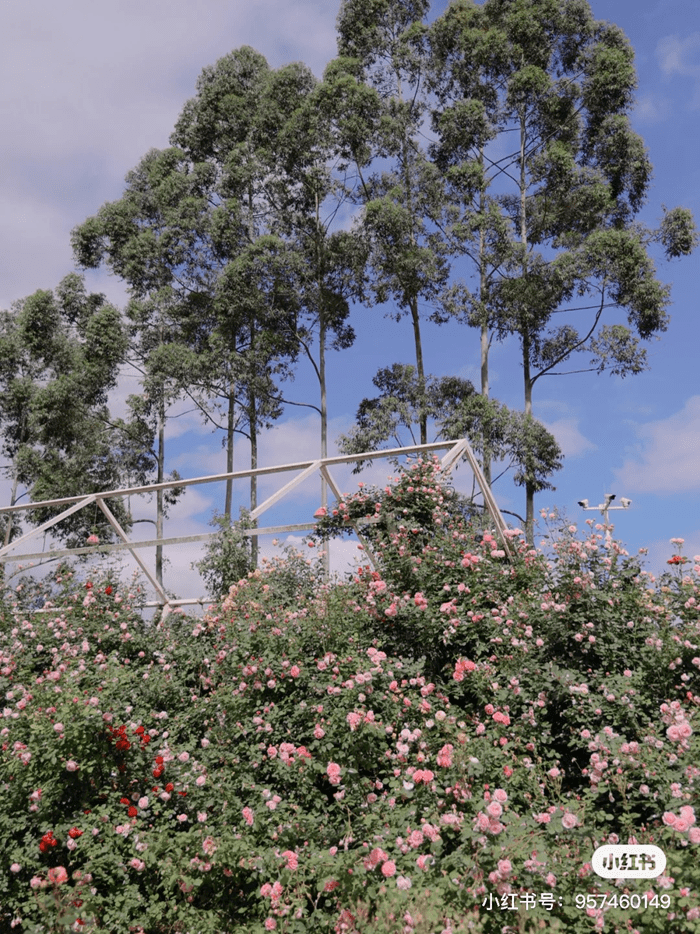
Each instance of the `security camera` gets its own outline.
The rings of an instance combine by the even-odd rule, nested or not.
[[[588,499],[584,499],[579,501],[578,500],[578,505],[582,507],[583,508],[588,508],[588,503],[589,503]]]
[[[628,508],[631,504],[632,501],[630,499],[622,497],[620,502],[624,508]]]
[[[617,494],[610,493],[606,493],[605,496],[606,503],[610,503],[611,502],[615,499],[616,495]]]

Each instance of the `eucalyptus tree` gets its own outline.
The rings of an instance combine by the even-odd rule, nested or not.
[[[228,410],[227,437],[229,467],[232,471],[235,403],[238,383],[232,375],[237,348],[214,334],[218,322],[217,281],[231,256],[229,251],[244,242],[246,227],[240,221],[240,204],[218,196],[216,167],[204,161],[193,161],[186,152],[175,147],[163,151],[151,150],[127,176],[127,187],[120,201],[108,203],[73,232],[73,247],[79,265],[90,269],[104,263],[127,283],[132,297],[126,311],[132,322],[135,363],[138,359],[150,403],[146,406],[134,399],[139,416],[155,419],[154,430],[158,438],[159,479],[163,473],[166,409],[177,399],[189,396],[207,421],[214,421],[211,411],[212,392],[223,391]],[[157,524],[161,530],[165,499],[158,492]],[[231,517],[231,482],[227,485],[226,514]]]
[[[8,462],[5,470],[13,480],[9,505],[14,505],[27,494],[32,502],[97,492],[119,487],[128,471],[140,466],[134,451],[115,445],[107,403],[108,392],[116,385],[119,369],[126,353],[127,339],[118,310],[100,294],[87,294],[82,277],[74,273],[65,276],[54,290],[39,290],[0,314],[0,429],[2,433],[2,452]],[[82,509],[55,526],[53,534],[72,547],[83,545],[91,532],[110,539],[113,531],[101,511]],[[64,505],[28,511],[29,524],[39,525],[66,509]],[[3,528],[5,546],[18,533],[19,525],[9,513]],[[112,501],[111,507],[119,521],[128,527],[128,515],[122,502]]]
[[[525,416],[532,417],[532,388],[543,375],[563,375],[559,367],[576,354],[586,354],[590,362],[569,372],[603,371],[622,376],[646,369],[646,352],[640,343],[667,329],[669,289],[658,281],[650,250],[654,243],[661,244],[668,258],[689,253],[697,240],[691,214],[680,207],[666,213],[658,229],[650,230],[635,222],[649,186],[652,168],[642,139],[632,130],[629,117],[636,81],[631,45],[617,25],[594,20],[587,0],[488,0],[480,6],[466,0],[455,0],[429,31],[432,56],[431,88],[437,99],[432,118],[439,138],[434,151],[462,208],[455,217],[454,232],[475,261],[479,282],[478,290],[462,290],[462,309],[470,323],[482,327],[482,379],[487,378],[488,331],[500,339],[516,334],[521,346]],[[533,453],[526,471],[526,531],[532,541],[536,466]],[[585,324],[550,326],[554,313],[591,313]],[[604,322],[604,313],[612,307],[627,311],[627,324]]]
[[[438,378],[428,375],[423,383],[419,380],[414,366],[395,364],[379,371],[372,381],[380,392],[379,397],[363,399],[358,407],[355,424],[348,433],[339,437],[339,448],[346,455],[381,449],[391,442],[391,446],[403,446],[408,439],[413,445],[418,443],[414,429],[419,426],[421,415],[425,412],[435,428],[435,441],[466,437],[475,453],[483,457],[485,447],[500,464],[502,470],[496,478],[487,480],[489,486],[509,470],[514,470],[514,483],[522,486],[526,482],[530,453],[534,451],[535,473],[533,479],[537,490],[554,489],[548,478],[562,467],[562,453],[555,439],[538,420],[526,418],[523,413],[514,411],[478,392],[470,381],[454,376]],[[353,472],[358,472],[364,465],[360,461]]]
[[[231,259],[220,278],[217,293],[224,327],[227,308],[247,309],[247,339],[250,349],[275,346],[278,375],[283,354],[292,362],[301,353],[309,359],[319,383],[319,404],[294,402],[267,388],[266,397],[272,407],[284,404],[305,405],[319,412],[321,420],[321,457],[327,457],[327,424],[328,420],[326,350],[348,348],[354,340],[354,333],[347,323],[350,298],[360,295],[358,270],[362,265],[362,240],[348,231],[333,228],[347,195],[334,164],[334,142],[323,92],[309,69],[298,62],[270,71],[259,54],[243,47],[204,71],[198,83],[198,96],[187,104],[171,141],[183,146],[193,158],[211,163],[220,179],[219,192],[239,206],[237,218],[216,228]],[[255,466],[257,422],[248,415],[247,421]],[[236,251],[231,240],[238,228],[244,233]],[[322,501],[326,499],[325,483],[322,479]]]
[[[369,246],[369,290],[377,304],[393,300],[396,310],[390,314],[398,321],[409,314],[413,330],[418,384],[425,386],[424,344],[421,329],[422,305],[436,304],[449,274],[445,241],[435,223],[445,206],[442,178],[425,153],[419,138],[426,111],[424,76],[426,62],[424,21],[429,9],[429,0],[343,0],[338,17],[338,59],[325,71],[330,97],[336,101],[335,125],[338,149],[353,167],[359,180],[358,199],[364,209],[360,228]],[[427,440],[427,412],[419,416],[421,444]]]

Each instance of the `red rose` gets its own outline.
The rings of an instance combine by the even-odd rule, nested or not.
[[[123,796],[120,800],[120,803],[124,805],[128,805],[130,804],[130,800],[128,798],[124,797]]]
[[[132,805],[132,806],[129,807],[128,811],[128,815],[129,817],[133,817],[137,816],[138,812],[137,808]]]
[[[174,790],[174,786],[172,783],[168,783],[165,787],[165,791],[169,793],[170,793]]]
[[[155,761],[158,765],[162,765],[164,762],[164,757],[161,755],[159,755],[155,757]]]
[[[85,832],[75,827],[69,831],[69,836],[73,839],[79,838]]]
[[[55,839],[52,831],[48,831],[42,838],[39,847],[41,852],[46,852],[49,847],[55,847],[57,844],[57,840]]]
[[[112,594],[113,590],[113,589],[110,584],[110,586],[105,587],[105,594],[110,595]]]

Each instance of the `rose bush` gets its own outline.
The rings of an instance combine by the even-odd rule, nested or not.
[[[379,516],[370,533],[378,567],[367,564],[343,583],[309,586],[318,566],[300,555],[265,564],[239,582],[200,620],[174,613],[159,625],[142,622],[136,597],[111,577],[80,582],[64,572],[50,612],[32,615],[8,604],[0,637],[0,685],[3,697],[0,827],[7,857],[0,866],[0,930],[27,932],[81,930],[165,932],[331,932],[335,934],[538,931],[700,931],[697,792],[700,752],[697,734],[700,562],[674,562],[667,576],[656,582],[615,541],[607,547],[598,529],[583,538],[571,527],[558,530],[549,558],[510,532],[512,561],[495,535],[469,524],[433,460],[424,460],[403,471],[385,490],[361,489],[319,522],[317,539],[343,531],[345,517]],[[657,843],[668,856],[664,876],[649,880],[602,880],[592,873],[589,860],[598,844],[617,842]],[[575,897],[607,892],[617,894],[619,907],[577,907]],[[633,911],[621,896],[646,894],[657,906]]]

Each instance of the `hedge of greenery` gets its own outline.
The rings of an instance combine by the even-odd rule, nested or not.
[[[143,623],[136,598],[108,574],[81,581],[64,568],[54,611],[31,614],[8,602],[0,631],[0,685],[3,695],[0,820],[0,931],[88,931],[207,934],[277,932],[355,934],[558,931],[700,932],[700,830],[695,809],[700,761],[697,730],[700,566],[676,554],[668,574],[656,582],[616,543],[606,546],[599,529],[562,528],[548,557],[511,531],[513,561],[492,534],[477,534],[431,458],[405,469],[385,490],[364,488],[319,520],[318,539],[343,532],[347,516],[377,516],[371,532],[378,569],[368,564],[344,584],[320,585],[310,560],[299,556],[267,563],[237,584],[201,621],[176,613],[157,625]],[[648,880],[603,880],[590,870],[595,847],[616,841],[657,844],[668,857],[664,875]]]

